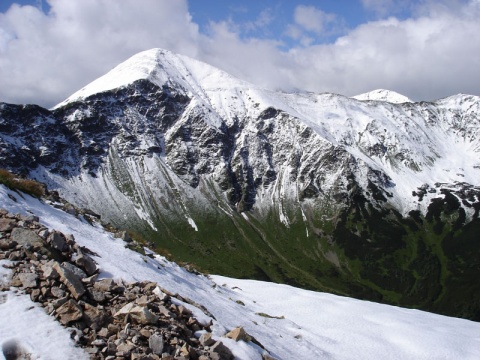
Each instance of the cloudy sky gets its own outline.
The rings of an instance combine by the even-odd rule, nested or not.
[[[11,1],[1,0],[0,5],[0,101],[15,103],[34,103],[51,107],[137,52],[156,47],[160,47],[207,62],[246,80],[271,89],[334,92],[350,96],[380,88],[395,90],[415,100],[430,100],[458,93],[480,94],[480,0],[185,0],[34,0]]]

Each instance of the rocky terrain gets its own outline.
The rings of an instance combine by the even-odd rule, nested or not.
[[[155,282],[126,283],[109,279],[98,280],[98,267],[90,255],[96,255],[84,247],[79,246],[72,235],[49,230],[40,224],[37,216],[14,215],[0,208],[0,260],[7,259],[12,262],[1,265],[12,269],[13,273],[8,283],[0,284],[0,292],[15,288],[30,295],[31,300],[41,304],[47,313],[69,329],[72,339],[89,354],[91,359],[174,359],[178,360],[189,359],[207,360],[212,359],[234,359],[231,351],[220,341],[213,341],[209,324],[203,324],[193,317],[192,312],[183,306],[175,304],[175,299],[192,304],[212,317],[208,310],[190,300],[161,288]],[[30,359],[30,355],[18,346],[3,346],[3,354],[6,359]],[[241,328],[236,328],[224,335],[236,341],[252,341],[262,346]],[[272,359],[266,350],[262,359]]]
[[[414,103],[389,91],[361,95],[360,100],[334,94],[284,93],[265,90],[239,80],[211,66],[158,48],[136,55],[50,110],[33,105],[0,104],[0,166],[42,181],[79,208],[89,208],[117,228],[134,231],[183,262],[193,263],[201,269],[231,276],[266,280],[480,320],[480,304],[466,299],[480,298],[476,280],[480,247],[475,239],[480,227],[479,97],[461,94],[431,102]]]

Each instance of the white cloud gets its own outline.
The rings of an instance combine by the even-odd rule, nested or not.
[[[0,16],[0,101],[15,102],[34,102],[48,107],[62,100],[134,53],[153,47],[161,47],[206,61],[244,79],[267,87],[289,89],[295,88],[312,91],[328,91],[351,95],[379,88],[390,88],[414,99],[432,99],[460,92],[480,95],[480,36],[480,1],[460,1],[446,0],[441,7],[435,2],[423,2],[415,17],[405,20],[390,18],[361,25],[331,44],[312,45],[308,38],[332,29],[333,23],[324,16],[313,10],[313,16],[295,16],[296,23],[289,28],[290,36],[304,42],[302,46],[285,52],[280,50],[281,41],[241,37],[241,27],[227,21],[211,24],[207,33],[203,35],[190,17],[186,0],[141,0],[141,7],[139,0],[50,0],[51,12],[47,15],[33,7],[14,7]],[[268,16],[257,18],[259,26],[268,25]]]
[[[329,31],[328,27],[335,23],[337,20],[337,16],[334,14],[325,12],[312,6],[299,5],[295,8],[294,13],[294,20],[297,25],[306,30],[317,34],[322,35],[325,31]]]
[[[292,39],[298,41],[303,46],[307,47],[314,43],[315,38],[324,39],[331,35],[340,33],[343,29],[343,19],[339,18],[336,14],[331,13],[327,13],[313,6],[298,5],[294,10],[293,18],[295,23],[291,24],[288,24],[284,33],[284,34]]]
[[[38,102],[49,106],[59,101],[123,60],[140,51],[154,47],[163,47],[194,55],[197,47],[198,27],[191,22],[186,1],[179,0],[173,1],[141,0],[141,6],[137,0],[114,1],[110,0],[48,0],[51,9],[48,15],[31,6],[13,6],[5,13],[0,15],[0,68],[1,87],[0,96],[1,101],[26,102]]]

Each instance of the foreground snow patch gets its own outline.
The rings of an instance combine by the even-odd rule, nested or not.
[[[20,351],[26,354],[31,354],[33,359],[65,360],[69,359],[76,360],[89,359],[89,357],[81,348],[76,348],[74,342],[71,340],[69,332],[51,317],[46,314],[43,308],[31,301],[29,296],[18,292],[10,291],[0,293],[0,360],[6,359],[8,355],[13,352],[17,353]],[[6,263],[6,261],[0,261],[0,265]],[[0,273],[0,278],[7,273]]]

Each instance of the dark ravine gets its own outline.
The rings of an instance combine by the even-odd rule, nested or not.
[[[163,86],[143,78],[124,86],[66,102],[51,111],[32,105],[0,104],[0,166],[43,182],[80,208],[89,208],[115,227],[136,232],[178,260],[195,265],[204,270],[234,277],[255,278],[472,319],[480,321],[480,304],[470,299],[480,298],[476,279],[479,266],[479,242],[480,184],[460,181],[443,182],[432,177],[428,183],[413,188],[407,198],[398,192],[399,185],[388,174],[389,169],[416,174],[435,167],[441,156],[437,138],[454,139],[451,144],[467,144],[475,150],[480,130],[479,99],[468,95],[453,97],[452,101],[394,104],[373,101],[362,102],[331,94],[299,94],[298,102],[325,102],[334,119],[345,120],[346,126],[336,132],[327,129],[329,119],[319,118],[317,128],[301,120],[296,112],[262,103],[262,97],[244,87],[237,89],[228,101],[226,114],[193,91],[171,73]],[[366,127],[356,128],[355,121],[369,115]],[[457,172],[460,180],[464,172],[458,169],[441,169],[446,172]],[[405,212],[404,203],[416,203]],[[278,100],[292,95],[278,94]]]

